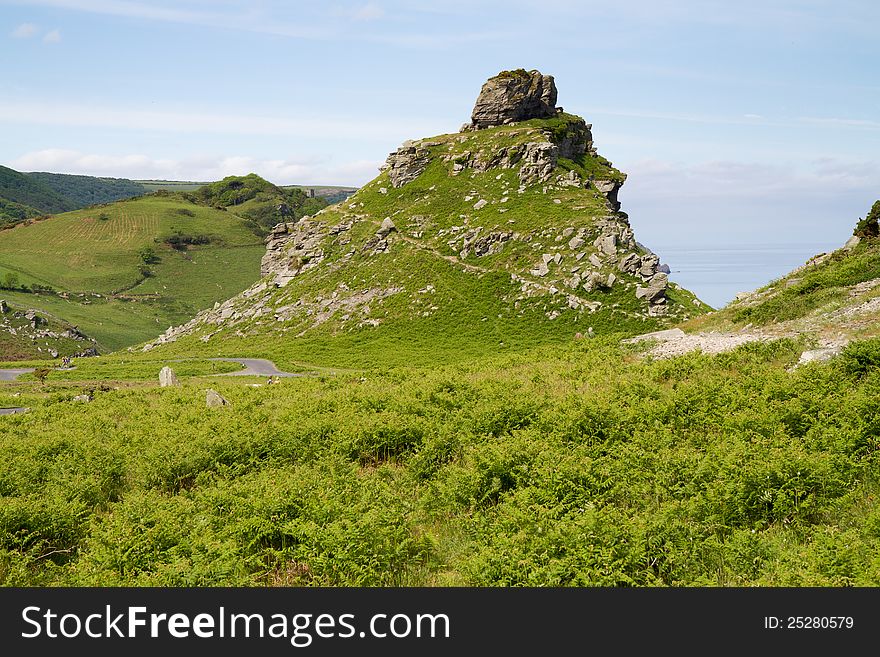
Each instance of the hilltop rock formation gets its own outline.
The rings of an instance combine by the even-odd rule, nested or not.
[[[510,322],[540,322],[548,331],[553,326],[586,321],[597,312],[624,327],[633,322],[652,327],[687,318],[708,308],[689,292],[670,282],[656,255],[638,243],[616,196],[626,176],[595,151],[590,123],[556,108],[557,91],[552,76],[522,70],[498,74],[484,84],[470,122],[460,132],[407,142],[390,154],[379,176],[347,200],[301,220],[277,224],[269,235],[259,283],[146,345],[144,351],[191,334],[203,342],[268,334],[283,340],[315,335],[332,336],[373,329],[398,322],[424,322],[429,336],[434,315],[456,317],[466,334],[487,297],[502,304],[506,312],[476,317],[476,322],[494,322],[501,336]]]
[[[476,130],[536,118],[548,118],[556,115],[557,91],[553,76],[543,75],[537,70],[527,71],[520,69],[512,71],[504,71],[491,78],[483,85],[471,115],[471,124]]]

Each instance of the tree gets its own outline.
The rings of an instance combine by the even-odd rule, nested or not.
[[[17,274],[13,272],[7,272],[4,277],[2,287],[9,290],[17,289],[19,286],[19,278]]]
[[[144,264],[153,264],[160,261],[154,249],[150,246],[145,246],[138,250],[138,254]]]

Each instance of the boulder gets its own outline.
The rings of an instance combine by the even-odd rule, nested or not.
[[[804,351],[801,355],[796,366],[800,366],[812,362],[823,362],[831,359],[838,355],[842,350],[842,346],[836,346],[834,347],[822,348]]]
[[[666,274],[662,273],[656,273],[649,281],[646,287],[636,286],[636,297],[641,299],[644,298],[651,304],[661,304],[665,302],[665,294],[668,284],[668,279]]]
[[[92,398],[90,394],[82,394],[74,397],[72,401],[82,403],[87,403],[92,401]]]
[[[172,368],[165,366],[160,370],[159,377],[159,382],[161,387],[170,387],[179,385],[179,382]]]
[[[206,392],[206,406],[209,408],[223,407],[229,405],[229,402],[221,395],[216,391],[212,389],[208,389]]]
[[[519,69],[512,71],[503,71],[485,82],[471,114],[471,126],[476,129],[481,129],[536,118],[549,118],[556,115],[557,91],[553,76],[543,75],[537,70],[527,71]]]
[[[397,227],[393,222],[390,217],[386,217],[383,221],[381,225],[376,234],[379,237],[383,238],[392,232],[397,232]]]

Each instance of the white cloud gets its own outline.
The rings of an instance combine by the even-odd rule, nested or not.
[[[371,139],[395,143],[415,134],[438,134],[449,127],[443,121],[411,120],[395,117],[378,118],[338,115],[267,116],[255,113],[233,114],[221,114],[195,109],[184,109],[177,111],[150,110],[127,107],[113,107],[49,101],[42,102],[7,100],[0,99],[0,122],[82,127],[123,128],[139,131],[177,133],[261,135],[309,138],[322,133],[338,138],[352,138],[362,140],[367,132]]]
[[[628,213],[637,236],[644,244],[680,248],[697,245],[825,243],[825,248],[835,248],[847,239],[858,217],[863,215],[876,199],[880,188],[880,166],[875,162],[848,161],[828,158],[798,165],[769,165],[750,162],[718,161],[690,165],[660,160],[639,160],[623,167],[629,175],[620,195],[623,210]]]
[[[59,43],[62,39],[60,30],[54,29],[45,34],[43,38],[43,43]]]
[[[18,26],[11,32],[11,36],[15,38],[29,38],[35,35],[38,30],[38,26],[31,23],[25,23]]]
[[[11,168],[22,171],[44,171],[125,178],[212,181],[231,175],[243,175],[254,172],[276,184],[322,184],[361,185],[377,175],[380,162],[367,160],[340,162],[317,156],[305,156],[294,159],[264,159],[242,155],[224,156],[202,155],[182,159],[164,158],[153,158],[143,154],[93,154],[64,149],[45,149],[24,154],[10,163]]]

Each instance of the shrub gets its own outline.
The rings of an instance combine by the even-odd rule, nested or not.
[[[874,238],[880,236],[880,199],[873,204],[873,205],[867,216],[858,222],[853,234],[861,238]]]
[[[840,360],[842,366],[848,375],[858,377],[862,377],[872,370],[880,367],[880,338],[873,338],[873,339],[851,343],[843,350]]]

